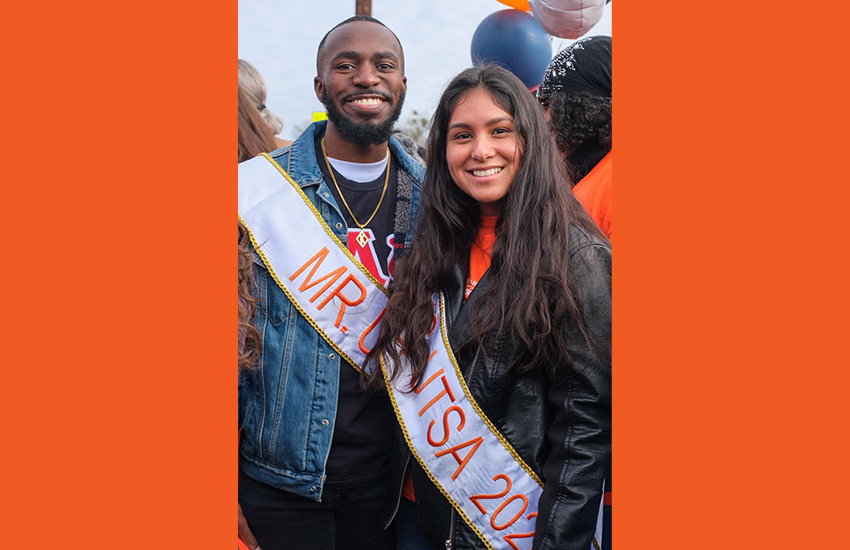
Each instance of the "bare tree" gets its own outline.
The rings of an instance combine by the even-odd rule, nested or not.
[[[400,131],[411,138],[418,146],[425,147],[430,127],[430,121],[428,116],[420,113],[415,109],[413,109],[411,115],[400,124],[396,126],[396,130]]]

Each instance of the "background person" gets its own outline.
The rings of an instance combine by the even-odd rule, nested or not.
[[[242,162],[263,153],[268,153],[278,148],[274,136],[241,87],[238,88],[238,162]]]
[[[470,392],[483,412],[535,474],[545,481],[533,543],[534,550],[589,549],[598,522],[604,465],[610,455],[611,389],[611,247],[569,191],[541,109],[518,78],[498,66],[465,70],[449,84],[437,107],[428,142],[429,163],[422,194],[423,211],[410,255],[399,260],[380,334],[369,358],[385,357],[393,377],[411,377],[410,389],[419,388],[431,353],[425,336],[433,323],[432,295],[439,290],[445,296],[448,339]],[[485,549],[485,545],[464,522],[411,454],[400,429],[396,431],[392,468],[396,491],[401,492],[405,470],[412,470],[412,487],[405,487],[397,519],[399,549]],[[402,352],[409,362],[409,371],[396,369]],[[381,379],[373,376],[371,384],[380,385]]]
[[[556,144],[576,185],[573,192],[610,241],[613,233],[612,224],[612,62],[611,36],[593,36],[575,42],[557,54],[548,67],[542,84],[537,93],[539,101],[545,106]]]
[[[266,105],[267,95],[267,91],[265,82],[258,70],[246,60],[238,59],[238,77],[239,87],[244,90],[249,100],[257,110],[271,131],[276,145],[275,150],[291,144],[293,142],[276,137],[283,130],[283,122],[275,114],[270,111]]]
[[[260,334],[251,322],[256,312],[256,284],[254,277],[252,248],[248,233],[242,224],[238,222],[238,370],[247,370],[255,368],[262,348]],[[271,131],[261,118],[259,113],[240,87],[238,91],[238,162],[242,162],[263,153],[267,153],[277,148]],[[239,533],[244,533],[245,541],[252,549],[258,548],[257,542],[247,525],[240,507],[239,512]]]

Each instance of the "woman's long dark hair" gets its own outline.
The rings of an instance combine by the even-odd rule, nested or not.
[[[433,118],[428,144],[429,163],[422,193],[422,211],[410,254],[397,260],[391,294],[378,339],[366,361],[375,360],[380,354],[389,359],[388,366],[398,363],[399,351],[394,344],[404,335],[402,349],[412,365],[411,389],[419,385],[430,354],[426,337],[433,323],[432,296],[455,264],[466,264],[480,225],[479,205],[455,185],[446,162],[447,128],[455,107],[471,90],[480,88],[489,92],[497,105],[512,116],[522,160],[500,211],[488,276],[489,283],[471,314],[472,341],[482,346],[488,332],[508,331],[524,345],[527,351],[519,368],[529,370],[536,367],[559,368],[571,363],[566,345],[567,330],[571,325],[584,331],[569,259],[569,233],[577,226],[589,234],[600,235],[597,228],[573,196],[563,165],[556,153],[541,107],[517,77],[497,65],[466,70],[453,79],[443,94]],[[371,378],[369,386],[379,385],[377,376]],[[400,373],[391,369],[390,375],[393,379]]]
[[[255,366],[261,350],[261,340],[258,330],[250,323],[256,311],[255,286],[253,271],[253,255],[247,230],[242,224],[238,222],[238,341],[239,345],[238,366],[239,370],[249,370]]]
[[[557,148],[565,155],[565,162],[576,183],[586,176],[612,148],[612,106],[611,99],[597,96],[586,92],[569,93],[555,92],[552,96],[549,112],[550,116],[549,124],[554,136]]]
[[[238,163],[253,158],[261,153],[265,153],[275,150],[277,147],[274,140],[274,136],[254,105],[248,98],[241,86],[238,90]]]
[[[238,222],[238,340],[239,344],[238,367],[240,371],[255,368],[261,348],[261,339],[257,329],[250,324],[256,310],[255,289],[253,270],[253,255],[248,233],[242,224]],[[276,149],[273,135],[253,104],[248,98],[243,89],[239,86],[238,95],[238,162],[242,162],[263,153],[267,153]]]

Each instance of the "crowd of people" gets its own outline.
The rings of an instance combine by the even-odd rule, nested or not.
[[[357,15],[334,26],[318,44],[314,90],[327,111],[327,120],[312,123],[293,143],[280,141],[281,122],[266,106],[266,85],[254,67],[239,59],[239,539],[249,550],[529,550],[597,549],[603,545],[601,504],[611,482],[611,38],[598,36],[577,41],[555,56],[535,94],[509,71],[496,65],[468,68],[450,81],[438,102],[424,150],[394,130],[407,91],[404,51],[396,35],[377,19]]]

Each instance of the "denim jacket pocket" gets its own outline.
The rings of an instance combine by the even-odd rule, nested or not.
[[[279,287],[261,259],[255,255],[254,260],[255,277],[257,285],[258,310],[257,327],[263,324],[263,316],[276,328],[296,311],[289,299]]]

